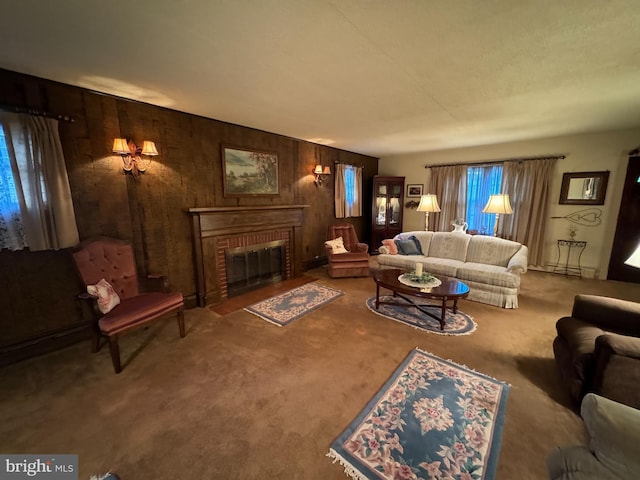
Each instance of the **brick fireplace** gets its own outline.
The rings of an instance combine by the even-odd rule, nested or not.
[[[227,261],[234,252],[256,252],[268,245],[281,245],[283,254],[281,260],[283,271],[280,278],[294,278],[302,275],[302,221],[304,205],[293,206],[192,208],[188,210],[192,223],[192,234],[196,275],[197,301],[198,306],[215,305],[221,303],[229,298],[229,283]],[[237,293],[236,279],[232,277],[232,294]],[[274,274],[270,281],[278,281],[278,276]],[[256,255],[253,260],[265,262]]]

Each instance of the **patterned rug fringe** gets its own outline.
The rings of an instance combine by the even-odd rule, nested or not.
[[[352,466],[349,462],[340,455],[333,449],[330,449],[326,456],[331,458],[333,461],[333,463],[339,462],[344,469],[346,475],[355,480],[367,480],[369,479],[359,471]]]
[[[512,385],[502,380],[500,380],[490,375],[478,371],[463,364],[454,361],[450,359],[444,359],[448,362],[458,367],[469,370],[479,375],[486,377],[495,381],[506,385],[512,388]],[[429,352],[418,347],[414,348],[424,354],[435,356],[433,353]]]
[[[454,336],[471,335],[476,330],[477,326],[477,322],[472,322],[472,328],[467,332],[457,333],[453,333],[445,331],[439,330],[431,330],[419,327],[420,326],[412,325],[408,323],[398,319],[386,315],[371,307],[365,302],[368,309],[373,313],[380,316],[394,321],[418,330],[429,333],[434,333],[440,335],[450,336]]]
[[[270,323],[279,327],[283,327],[287,324],[282,324],[275,321],[254,311],[251,311],[245,308],[244,310]]]

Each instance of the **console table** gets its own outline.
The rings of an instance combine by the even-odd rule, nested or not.
[[[586,247],[587,243],[586,241],[569,240],[557,240],[557,250],[558,248],[557,260],[552,273],[560,273],[569,276],[577,276],[581,278],[581,257]]]

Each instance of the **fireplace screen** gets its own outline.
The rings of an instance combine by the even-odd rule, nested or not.
[[[271,242],[241,247],[225,249],[225,259],[227,280],[228,298],[259,288],[268,284],[276,283],[286,279],[286,261],[285,242],[280,240]]]

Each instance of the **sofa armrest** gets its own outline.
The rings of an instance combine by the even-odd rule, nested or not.
[[[512,273],[517,273],[522,274],[526,273],[528,264],[528,247],[522,245],[518,252],[512,256],[508,263],[507,268],[507,272]]]
[[[571,316],[593,324],[603,329],[623,334],[629,334],[633,336],[640,336],[640,303],[602,296],[580,294],[575,297]]]
[[[584,397],[581,407],[581,414],[590,436],[590,446],[593,453],[601,464],[619,478],[640,478],[640,457],[638,453],[638,438],[640,438],[640,410],[619,403],[614,401],[591,393]]]
[[[640,408],[640,391],[637,387],[640,383],[640,338],[609,333],[597,337],[595,342],[594,357],[594,372],[590,390],[605,397],[635,408]]]

